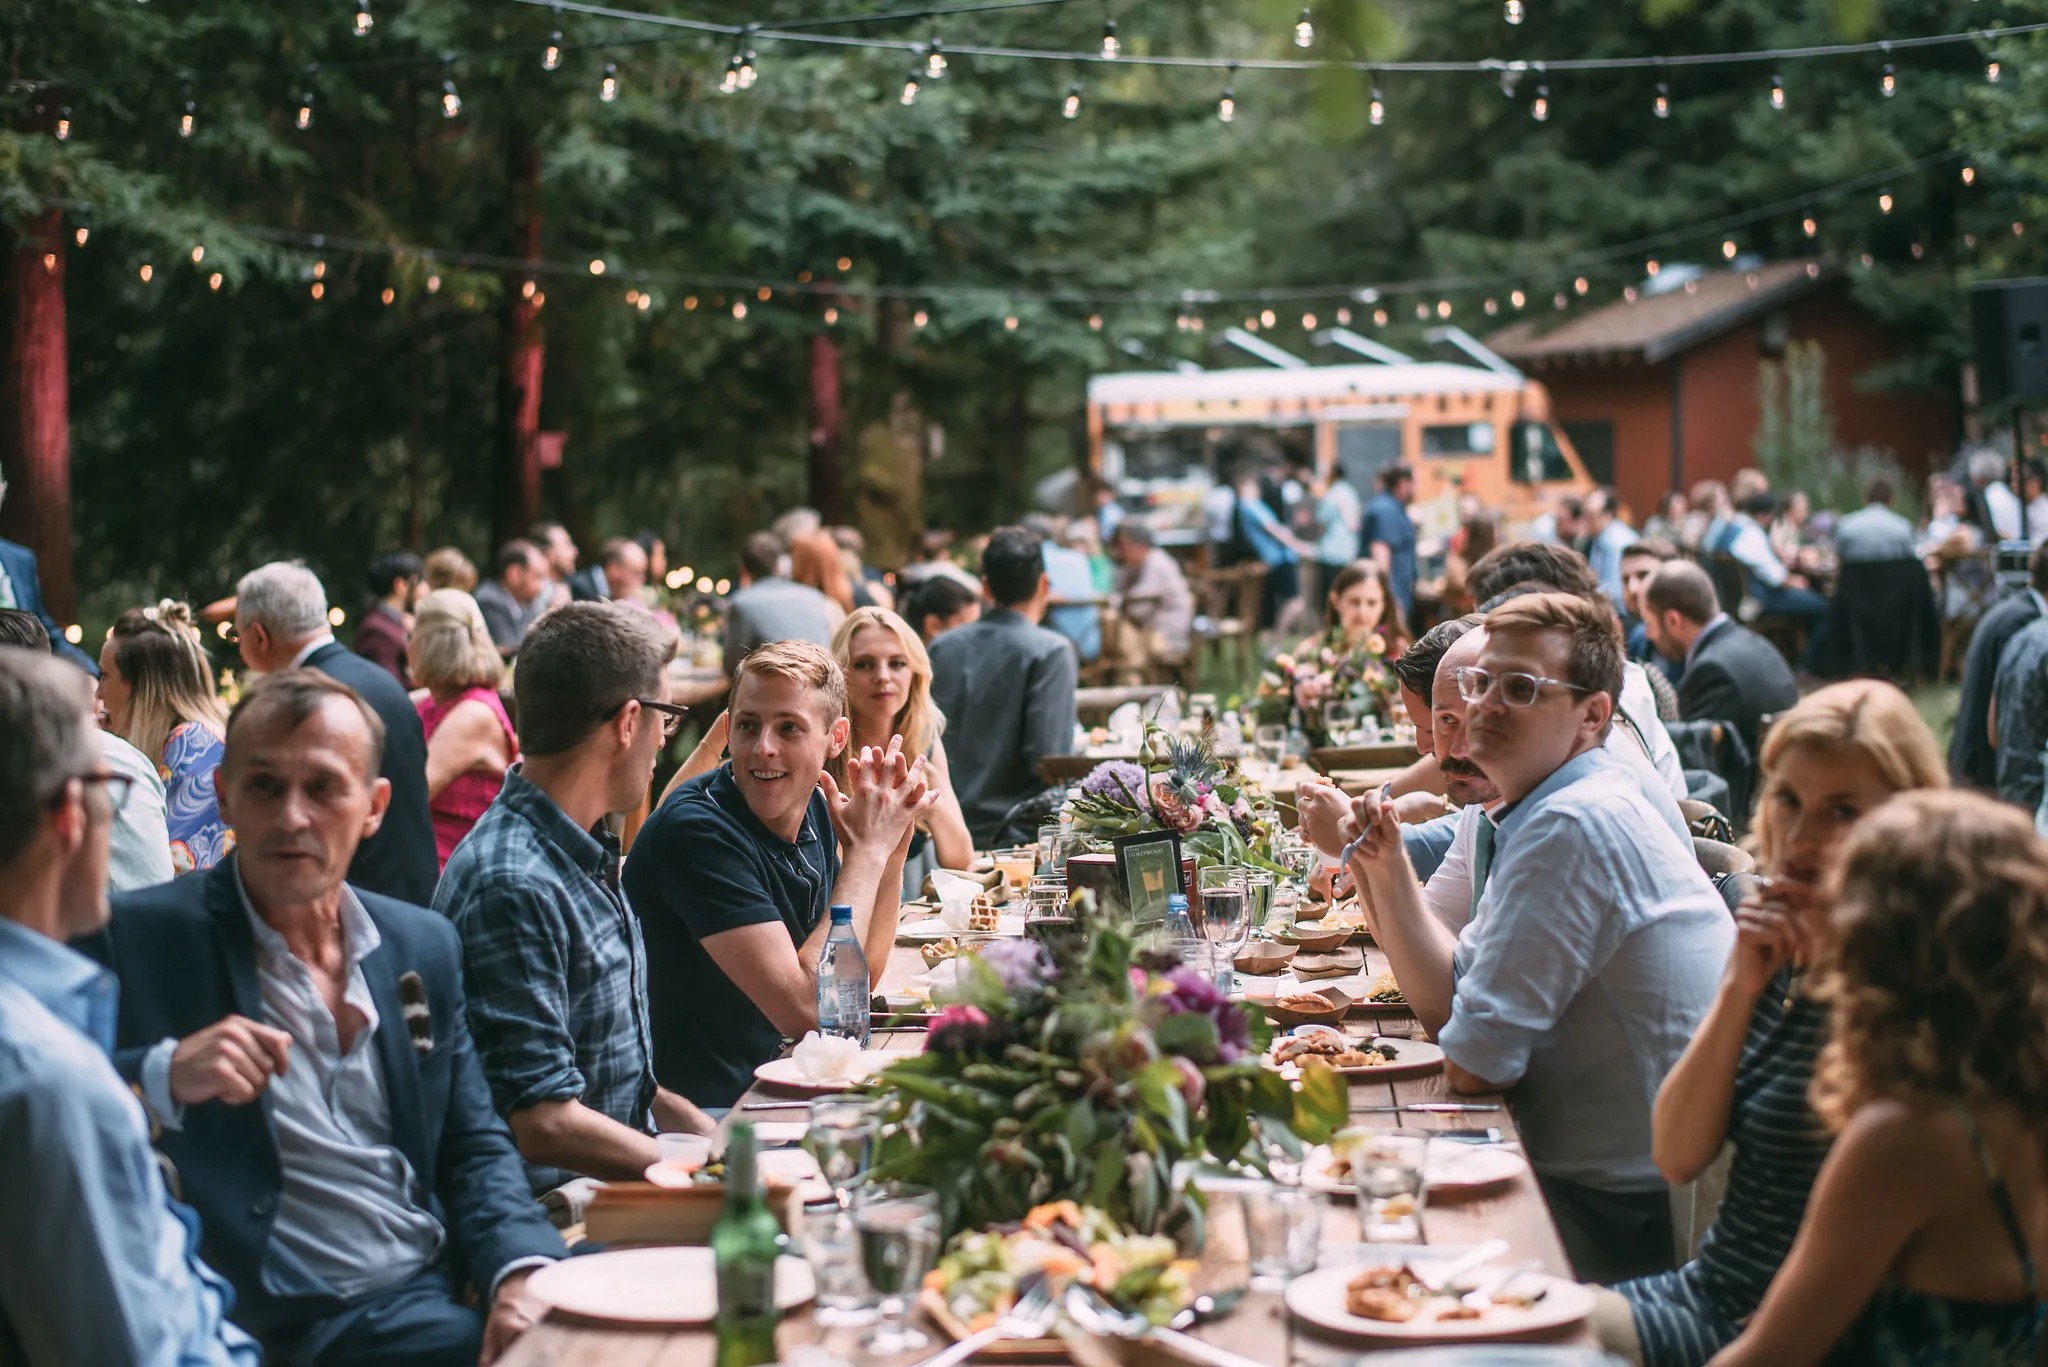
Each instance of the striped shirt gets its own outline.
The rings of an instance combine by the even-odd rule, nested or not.
[[[1737,1337],[1789,1252],[1831,1140],[1806,1099],[1815,1061],[1827,1033],[1828,1009],[1798,991],[1789,965],[1773,980],[1756,1004],[1736,1071],[1727,1136],[1736,1146],[1723,1201],[1693,1260],[1674,1271],[1623,1283],[1615,1289],[1630,1302],[1647,1367],[1698,1367]]]

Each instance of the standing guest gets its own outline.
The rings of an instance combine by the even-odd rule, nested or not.
[[[647,937],[657,1074],[666,1085],[706,1107],[731,1107],[786,1037],[797,1038],[818,1026],[818,962],[829,930],[828,907],[848,905],[868,964],[885,964],[895,939],[905,851],[913,828],[938,801],[925,784],[923,758],[908,763],[900,743],[851,760],[844,790],[827,768],[848,743],[844,679],[831,655],[808,642],[766,644],[742,660],[730,710],[730,761],[683,784],[642,826],[625,881]]]
[[[1559,496],[1550,511],[1540,515],[1529,528],[1528,538],[1536,543],[1576,548],[1584,535],[1584,502],[1576,495],[1564,494]]]
[[[2048,850],[2023,816],[1968,793],[1912,793],[1894,799],[1859,825],[1845,851],[1828,946],[1810,989],[1830,1012],[1811,1092],[1814,1109],[1834,1136],[1789,1255],[1738,1339],[1712,1361],[1720,1367],[1802,1367],[1828,1360],[1858,1363],[1968,1363],[1976,1367],[2030,1367],[2041,1359],[2044,1311],[2035,1251],[2048,1245],[2048,1019],[2040,1005],[2048,985]]]
[[[372,604],[357,624],[355,652],[384,669],[403,686],[410,686],[405,645],[410,631],[412,606],[421,592],[422,562],[410,552],[400,551],[377,556],[367,571]]]
[[[1642,531],[1644,538],[1658,537],[1675,545],[1681,542],[1683,530],[1689,517],[1690,507],[1687,496],[1682,492],[1673,488],[1660,495],[1650,518],[1645,521]]]
[[[2026,539],[2036,547],[2048,542],[2048,469],[2041,460],[2031,458],[2022,463],[2022,495],[2024,502],[2024,522]]]
[[[1995,450],[1978,449],[1967,458],[1966,516],[1987,544],[2023,539],[2025,531],[2023,509],[2019,499],[2005,481],[2007,460]]]
[[[1981,618],[1972,634],[1964,658],[1954,731],[1948,757],[1951,777],[1958,785],[1991,791],[1997,784],[1998,751],[1990,739],[1989,729],[2000,662],[2009,644],[2025,627],[2048,614],[2048,544],[2034,549],[2029,561],[2029,586],[2000,600]]]
[[[500,695],[505,669],[475,599],[456,590],[437,590],[421,600],[409,647],[419,688],[413,698],[426,739],[426,781],[439,865],[444,869],[455,847],[494,801],[518,752],[517,737]]]
[[[849,742],[825,767],[843,792],[848,786],[850,758],[867,751],[884,752],[897,740],[904,755],[926,759],[925,782],[938,798],[912,836],[903,871],[904,896],[917,897],[926,873],[933,868],[966,869],[973,863],[973,845],[953,787],[942,737],[947,720],[930,701],[932,667],[925,647],[902,618],[883,609],[857,609],[836,632],[831,652],[845,677]]]
[[[799,537],[820,531],[823,527],[823,517],[819,510],[799,504],[778,515],[770,525],[768,530],[783,546],[788,546]]]
[[[43,626],[56,656],[85,670],[89,674],[97,672],[93,659],[70,640],[51,616],[43,600],[35,553],[26,546],[0,537],[0,608],[19,608],[36,616]],[[0,505],[4,505],[8,484],[0,471]]]
[[[601,596],[609,601],[626,603],[632,606],[645,607],[641,592],[648,584],[649,560],[647,552],[631,537],[614,537],[603,544],[597,569],[603,588]]]
[[[1657,650],[1649,639],[1642,593],[1657,570],[1663,565],[1679,558],[1677,547],[1662,537],[1645,536],[1624,549],[1621,560],[1622,590],[1625,649],[1629,659],[1648,668],[1655,668],[1669,682],[1675,685],[1683,669],[1682,662],[1668,659]]]
[[[1994,679],[1987,733],[1996,753],[1995,790],[1999,797],[2032,813],[2041,807],[2044,791],[2044,749],[2048,749],[2048,618],[2037,618],[2016,632],[2002,652]]]
[[[853,591],[836,544],[821,530],[804,533],[789,544],[789,578],[797,584],[808,587],[824,596],[836,611],[833,620],[834,630],[853,607]]]
[[[920,638],[927,647],[946,632],[979,620],[982,609],[982,600],[978,585],[971,588],[949,575],[933,575],[907,586],[903,602],[905,617],[916,625]]]
[[[535,524],[529,531],[527,539],[539,546],[547,562],[549,576],[553,586],[551,592],[552,606],[573,600],[591,600],[603,597],[600,585],[591,584],[588,578],[578,575],[579,548],[565,527],[559,522],[543,521]]]
[[[1777,648],[1758,634],[1734,621],[1719,605],[1710,577],[1697,564],[1677,559],[1659,568],[1644,590],[1645,623],[1657,652],[1682,661],[1683,669],[1678,686],[1681,714],[1686,721],[1720,721],[1733,725],[1751,755],[1757,754],[1762,717],[1787,710],[1800,699],[1796,679]]]
[[[85,1364],[173,1363],[183,1367],[255,1367],[261,1358],[256,1344],[227,1320],[232,1293],[197,1254],[198,1221],[167,1195],[142,1107],[107,1059],[115,1041],[116,982],[65,942],[100,931],[107,919],[108,826],[132,785],[97,764],[89,687],[79,672],[40,652],[0,646],[0,1167],[26,1186],[0,1209],[0,1356],[28,1367],[81,1367]]]
[[[950,552],[955,540],[953,533],[942,529],[928,529],[919,533],[912,551],[913,559],[900,570],[898,578],[902,584],[918,584],[933,576],[947,577],[979,593],[979,581],[951,558]]]
[[[665,540],[651,530],[642,530],[634,534],[631,539],[641,550],[646,563],[642,595],[644,600],[648,598],[650,589],[657,591],[664,586],[668,568]]]
[[[840,552],[842,564],[852,588],[852,599],[855,607],[876,606],[894,611],[896,607],[895,598],[884,575],[865,560],[865,540],[859,529],[849,526],[839,526],[829,529],[829,534]]]
[[[1333,471],[1326,480],[1316,503],[1315,518],[1321,534],[1316,546],[1322,584],[1326,585],[1363,554],[1364,508],[1356,487],[1340,471]]]
[[[479,576],[476,567],[462,551],[454,547],[441,547],[430,552],[421,563],[421,579],[428,591],[444,588],[453,588],[470,593],[478,586]]]
[[[1262,592],[1261,624],[1277,624],[1285,607],[1298,595],[1299,561],[1311,552],[1284,525],[1263,495],[1259,471],[1247,461],[1239,470],[1235,485],[1231,522],[1234,540],[1265,567],[1266,575]]]
[[[1040,537],[1044,552],[1044,567],[1051,593],[1044,624],[1073,643],[1082,663],[1087,664],[1099,659],[1102,651],[1101,620],[1098,610],[1086,602],[1097,595],[1091,566],[1085,553],[1061,543],[1062,523],[1046,514],[1033,513],[1022,519],[1023,527]]]
[[[1415,1014],[1445,1050],[1447,1083],[1453,1092],[1511,1092],[1526,1150],[1574,1266],[1583,1278],[1605,1281],[1664,1270],[1673,1264],[1670,1195],[1652,1157],[1651,1106],[1657,1088],[1705,1015],[1734,934],[1725,907],[1682,836],[1647,808],[1639,778],[1602,748],[1622,680],[1619,626],[1606,602],[1552,592],[1520,597],[1488,613],[1480,662],[1455,674],[1467,702],[1469,756],[1498,788],[1507,816],[1474,854],[1477,911],[1457,937],[1429,913],[1403,848],[1392,803],[1378,803],[1347,863],[1373,916],[1373,930]]]
[[[153,607],[130,609],[119,615],[100,652],[99,702],[108,729],[154,760],[164,788],[169,855],[175,873],[210,869],[233,848],[235,835],[221,816],[216,799],[215,776],[220,764],[227,712],[219,698],[210,664],[187,605],[167,599]]]
[[[1046,791],[1037,766],[1046,756],[1070,752],[1074,743],[1077,666],[1072,643],[1041,626],[1050,594],[1039,537],[1020,527],[1003,527],[992,534],[982,559],[984,587],[993,607],[976,622],[945,633],[932,647],[933,699],[943,715],[965,719],[950,755],[956,792],[978,849],[995,845],[1012,808]]]
[[[1120,521],[1108,549],[1117,567],[1114,588],[1120,618],[1143,637],[1143,651],[1138,653],[1141,664],[1149,661],[1180,662],[1189,659],[1195,603],[1184,573],[1171,554],[1155,546],[1150,528],[1132,518]]]
[[[1106,546],[1112,542],[1119,528],[1125,521],[1127,516],[1114,486],[1108,481],[1098,476],[1090,476],[1085,482],[1085,493],[1089,514],[1095,521],[1100,540]]]
[[[1584,524],[1587,540],[1585,554],[1602,590],[1621,612],[1626,613],[1628,609],[1622,581],[1622,561],[1625,551],[1638,540],[1637,533],[1621,519],[1619,493],[1611,487],[1603,486],[1589,495],[1584,504]]]
[[[405,691],[381,669],[338,644],[328,626],[328,601],[320,581],[302,563],[274,562],[247,573],[238,584],[235,617],[241,659],[253,671],[270,674],[301,667],[316,669],[351,687],[377,715],[383,725],[380,776],[390,784],[391,798],[379,827],[358,845],[349,874],[350,885],[423,907],[432,900],[438,869],[426,782],[426,745],[418,714]]]
[[[101,726],[92,728],[103,765],[127,794],[113,813],[107,876],[109,890],[117,892],[166,882],[175,876],[167,825],[165,787],[154,763],[121,737]],[[33,614],[18,608],[0,609],[0,645],[51,654],[51,643],[40,621]]]
[[[303,668],[259,680],[230,715],[222,801],[242,836],[236,855],[209,873],[117,899],[102,949],[123,987],[115,1063],[162,1129],[158,1143],[202,1219],[204,1256],[236,1287],[235,1321],[263,1340],[272,1361],[335,1367],[454,1367],[492,1359],[538,1316],[523,1300],[526,1274],[564,1255],[560,1237],[520,1191],[516,1149],[495,1114],[463,1018],[460,946],[446,921],[425,909],[348,887],[344,879],[356,844],[381,816],[389,788],[376,774],[380,721],[344,683]]]
[[[1407,648],[1410,638],[1403,614],[1385,569],[1375,560],[1357,560],[1341,568],[1331,577],[1325,599],[1324,630],[1318,637],[1307,638],[1297,648],[1297,653],[1308,654],[1327,648],[1346,654],[1365,650],[1389,659],[1397,658]]]
[[[658,1159],[655,1130],[707,1131],[710,1122],[689,1103],[656,1085],[647,1004],[648,974],[639,924],[620,886],[618,842],[605,819],[646,799],[656,759],[684,711],[667,703],[673,639],[651,616],[615,603],[580,603],[553,610],[530,631],[513,678],[524,758],[506,774],[500,794],[451,856],[433,902],[453,923],[462,940],[469,1019],[496,1109],[511,1124],[533,1193],[548,1194],[577,1178],[636,1180]]]
[[[1895,491],[1890,480],[1878,476],[1867,485],[1864,506],[1839,519],[1835,525],[1834,542],[1838,559],[1845,564],[1917,559],[1919,555],[1913,523],[1892,509]]]
[[[1410,467],[1396,463],[1379,472],[1379,489],[1366,506],[1362,534],[1366,556],[1375,561],[1386,575],[1403,619],[1413,616],[1417,567],[1417,544],[1415,528],[1407,509],[1416,498],[1416,478]]]
[[[740,546],[739,588],[728,601],[724,645],[724,662],[727,675],[735,676],[740,659],[761,644],[784,640],[805,640],[827,648],[840,617],[834,615],[836,605],[816,588],[794,582],[783,575],[784,545],[773,533],[760,532],[750,535]]]
[[[1624,1283],[1604,1299],[1594,1321],[1606,1347],[1652,1367],[1698,1367],[1737,1336],[1784,1260],[1829,1144],[1807,1100],[1815,1059],[1826,1033],[1826,1008],[1806,990],[1807,976],[1835,938],[1825,886],[1858,819],[1903,791],[1946,787],[1939,749],[1907,697],[1887,683],[1856,681],[1821,689],[1798,704],[1773,729],[1762,756],[1762,795],[1756,819],[1759,865],[1771,880],[1767,891],[1738,910],[1736,943],[1706,1019],[1659,1091],[1654,1116],[1654,1152],[1660,1169],[1675,1186],[1695,1180],[1732,1140],[1736,1154],[1725,1196],[1693,1259],[1675,1272]]]
[[[502,546],[495,557],[493,578],[478,587],[474,597],[495,645],[506,659],[515,656],[533,622],[552,604],[546,559],[534,543],[518,537]]]

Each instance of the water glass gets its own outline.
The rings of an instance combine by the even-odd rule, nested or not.
[[[1254,743],[1260,757],[1273,766],[1279,766],[1286,752],[1287,730],[1285,726],[1276,724],[1260,725],[1254,733]]]
[[[1292,1278],[1315,1271],[1322,1234],[1323,1208],[1317,1196],[1299,1185],[1263,1184],[1245,1194],[1245,1215],[1250,1257],[1251,1286],[1256,1290],[1281,1291]]]
[[[877,1319],[877,1301],[862,1269],[860,1241],[852,1215],[833,1204],[804,1210],[799,1227],[799,1248],[813,1271],[817,1287],[814,1317],[822,1327],[865,1326]]]
[[[937,1194],[926,1188],[894,1183],[865,1189],[857,1195],[852,1217],[856,1228],[862,1269],[879,1302],[880,1321],[861,1342],[864,1349],[878,1358],[918,1352],[930,1345],[928,1337],[906,1322],[925,1276],[935,1261],[942,1237]]]
[[[1061,918],[1067,916],[1068,892],[1064,877],[1041,876],[1033,878],[1027,893],[1025,906],[1027,919]]]
[[[1231,962],[1248,938],[1251,929],[1250,900],[1242,869],[1212,866],[1200,870],[1198,877],[1198,906],[1191,909],[1198,933],[1216,952],[1216,983],[1226,993],[1231,987]]]
[[[661,1133],[656,1135],[658,1158],[661,1165],[685,1172],[694,1172],[708,1162],[712,1153],[713,1141],[710,1135],[683,1133]]]
[[[1037,834],[1037,863],[1040,873],[1056,870],[1064,872],[1063,828],[1059,822],[1048,822],[1039,828]]]
[[[1366,1132],[1357,1136],[1352,1146],[1352,1169],[1365,1242],[1418,1243],[1423,1242],[1422,1213],[1425,1194],[1426,1139],[1419,1135],[1383,1132]]]
[[[1357,718],[1354,708],[1347,702],[1333,701],[1325,704],[1322,711],[1322,719],[1325,731],[1333,745],[1351,744],[1356,738]]]
[[[841,1096],[817,1097],[809,1103],[805,1148],[816,1160],[827,1183],[831,1185],[842,1209],[847,1206],[852,1189],[872,1163],[879,1122],[868,1101]]]
[[[1276,880],[1271,871],[1247,866],[1242,873],[1248,904],[1248,925],[1268,934],[1278,928],[1270,924],[1273,909]]]

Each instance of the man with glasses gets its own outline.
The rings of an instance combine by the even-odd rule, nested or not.
[[[693,1105],[655,1083],[647,1002],[647,965],[640,928],[621,887],[619,843],[606,818],[637,806],[648,794],[655,763],[681,711],[668,702],[673,635],[648,614],[622,604],[595,601],[566,604],[537,620],[522,645],[514,683],[523,760],[508,771],[502,791],[449,858],[433,904],[453,920],[464,945],[469,1020],[497,1108],[511,1123],[534,1194],[547,1194],[577,1178],[636,1179],[657,1160],[656,1130],[707,1132],[711,1123]]]
[[[1577,1272],[1588,1280],[1613,1281],[1674,1265],[1668,1190],[1651,1156],[1651,1110],[1657,1089],[1708,1009],[1731,946],[1733,923],[1686,841],[1647,805],[1638,775],[1603,748],[1621,684],[1622,642],[1613,613],[1603,602],[1554,592],[1518,597],[1489,613],[1479,658],[1453,674],[1466,705],[1469,756],[1500,791],[1499,821],[1477,827],[1471,878],[1478,891],[1471,921],[1455,935],[1427,909],[1402,846],[1391,803],[1359,814],[1365,831],[1347,860],[1374,916],[1374,933],[1419,1020],[1441,1043],[1453,1091],[1509,1091],[1526,1149]]]
[[[106,881],[111,816],[130,784],[98,765],[89,677],[41,652],[0,646],[0,1168],[24,1185],[0,1205],[0,1361],[55,1367],[76,1364],[162,1362],[253,1367],[260,1359],[256,1344],[225,1319],[233,1297],[226,1284],[198,1259],[196,1218],[170,1201],[151,1149],[144,1111],[111,1065],[118,995],[114,977],[65,945],[65,940],[99,931],[108,916]]]

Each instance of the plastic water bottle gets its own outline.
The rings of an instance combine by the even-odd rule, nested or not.
[[[830,908],[831,926],[819,960],[817,981],[818,1003],[818,1030],[821,1035],[853,1038],[864,1047],[869,1043],[871,1020],[871,984],[867,962],[852,924],[852,907],[836,904]]]
[[[1185,963],[1194,959],[1202,945],[1190,918],[1188,900],[1182,892],[1169,894],[1164,930],[1166,946]]]

